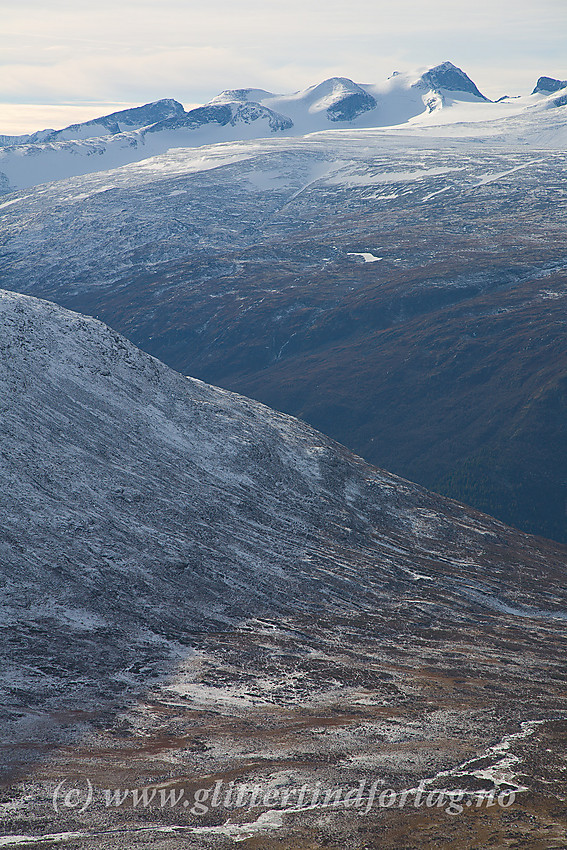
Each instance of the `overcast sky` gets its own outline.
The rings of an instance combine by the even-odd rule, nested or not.
[[[172,96],[186,105],[202,103],[223,89],[252,86],[280,92],[302,89],[332,75],[346,76],[363,83],[381,82],[395,70],[403,71],[449,59],[468,73],[489,98],[529,92],[541,74],[567,79],[567,0],[366,0],[240,0],[95,0],[3,0],[0,39],[0,132],[25,132],[45,126],[59,126],[117,108]]]

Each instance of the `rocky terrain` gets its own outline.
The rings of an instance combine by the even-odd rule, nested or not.
[[[2,291],[0,301],[1,482],[3,603],[1,648],[3,748],[2,846],[139,847],[362,848],[565,846],[564,808],[565,548],[509,529],[497,521],[371,466],[305,424],[245,398],[174,372],[95,320],[25,296]],[[372,781],[396,794],[416,788],[454,790],[464,802],[457,813],[429,804],[363,809],[283,801],[304,785],[311,803],[316,789],[358,788],[367,795]],[[262,798],[238,807],[226,795],[203,811],[193,806],[196,790],[259,784]],[[169,805],[169,792],[182,790],[191,805]],[[504,794],[506,805],[486,805],[489,793]],[[128,792],[115,805],[112,788]]]
[[[0,208],[2,222],[1,273],[6,286],[97,316],[175,369],[253,397],[303,419],[376,464],[488,512],[527,531],[566,541],[566,459],[565,214],[567,161],[564,152],[470,139],[391,137],[376,131],[339,132],[288,140],[266,140],[177,151],[114,171],[60,182],[7,196]]]

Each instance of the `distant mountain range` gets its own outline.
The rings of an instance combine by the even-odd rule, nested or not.
[[[501,98],[496,104],[488,100],[466,74],[449,61],[415,74],[396,72],[382,85],[362,85],[342,77],[332,78],[295,94],[281,95],[257,89],[237,89],[225,91],[204,105],[186,112],[178,101],[168,99],[118,112],[59,130],[42,130],[29,135],[0,136],[0,191],[8,191],[71,176],[109,169],[156,155],[175,147],[191,147],[220,142],[269,137],[295,136],[332,129],[403,127],[410,132],[440,124],[466,125],[512,117],[525,112],[531,117],[534,109],[544,113],[551,108],[566,105],[567,82],[541,76],[531,95],[521,98]]]
[[[141,347],[180,371],[246,394],[306,420],[372,462],[492,514],[527,531],[566,541],[565,356],[563,317],[565,270],[567,104],[564,81],[541,77],[531,95],[490,103],[462,71],[448,62],[416,75],[395,74],[381,87],[362,86],[338,77],[291,96],[250,89],[225,92],[203,107],[187,112],[176,101],[163,101],[56,132],[51,140],[0,148],[4,184],[26,187],[2,198],[0,271],[4,285],[102,318]],[[71,173],[79,176],[33,188],[33,184]],[[405,123],[374,127],[380,120]],[[206,138],[224,142],[204,146]]]
[[[366,113],[371,113],[369,127],[401,122],[390,118],[408,119],[428,109],[441,108],[447,101],[467,99],[467,95],[482,101],[488,100],[464,72],[449,61],[417,75],[394,73],[384,86],[358,85],[348,78],[336,77],[302,91],[288,95],[279,95],[260,89],[242,89],[226,90],[204,105],[186,112],[181,104],[174,100],[162,100],[132,109],[125,110],[59,130],[44,130],[29,135],[0,137],[3,145],[65,141],[102,137],[151,127],[152,132],[168,129],[187,128],[193,130],[203,126],[245,123],[266,119],[273,132],[294,129],[298,132],[328,127],[330,122],[351,122]],[[248,104],[248,111],[243,111],[243,104]]]
[[[303,423],[253,401],[177,374],[98,321],[32,298],[0,291],[0,402],[2,418],[2,458],[0,478],[2,606],[0,672],[10,701],[0,707],[4,733],[14,751],[39,734],[45,744],[70,723],[99,712],[107,725],[121,700],[168,677],[204,636],[233,629],[247,619],[303,617],[301,640],[318,642],[322,623],[352,621],[364,641],[372,640],[368,616],[392,634],[414,628],[420,635],[439,620],[446,629],[477,629],[481,618],[511,617],[513,623],[528,617],[552,630],[561,625],[566,591],[561,579],[565,553],[561,547],[533,539],[465,507],[373,467]],[[250,674],[245,655],[235,660],[240,677]],[[343,652],[357,641],[349,633],[340,647]],[[10,747],[5,741],[1,757],[9,759]]]

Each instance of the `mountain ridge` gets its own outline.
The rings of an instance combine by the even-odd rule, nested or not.
[[[108,135],[116,135],[131,129],[140,129],[176,116],[186,114],[183,105],[174,99],[163,99],[149,103],[117,111],[83,122],[77,122],[59,130],[49,129],[37,131],[33,133],[16,136],[0,136],[0,144],[6,146],[24,144],[47,143],[61,141],[70,141]]]
[[[230,837],[283,830],[288,844],[323,846],[331,829],[336,847],[360,847],[361,825],[368,843],[377,832],[383,847],[384,813],[326,809],[322,826],[319,808],[249,814],[220,803],[205,820],[185,809],[145,806],[104,806],[103,789],[148,789],[183,786],[209,788],[216,781],[275,787],[353,787],[375,775],[396,789],[417,787],[463,789],[475,803],[488,791],[514,790],[520,827],[491,814],[491,835],[517,836],[550,835],[538,793],[557,807],[564,781],[557,739],[564,727],[565,548],[517,532],[486,516],[373,467],[303,423],[253,401],[176,373],[96,320],[26,296],[0,290],[0,414],[2,421],[0,476],[2,604],[0,654],[3,742],[0,755],[4,844],[71,841],[80,848],[171,847],[170,831],[200,848],[234,845]],[[419,811],[419,821],[392,827],[398,847],[400,835],[427,836],[460,827],[439,808]],[[54,810],[60,788],[84,788],[88,776],[94,804],[80,811],[64,803]],[[467,841],[483,833],[485,823],[462,819]]]
[[[472,128],[485,122],[497,123],[499,119],[512,121],[515,116],[564,105],[562,99],[538,84],[531,96],[517,99],[504,98],[493,104],[461,69],[449,62],[415,73],[395,73],[382,85],[362,85],[343,77],[335,77],[296,93],[280,95],[258,89],[226,90],[204,105],[187,111],[176,101],[166,99],[58,130],[41,131],[27,136],[0,136],[0,190],[4,192],[75,175],[117,167],[162,153],[172,148],[268,137],[293,137],[341,128],[419,131],[439,126],[462,133],[465,124]],[[495,132],[487,126],[489,136]],[[542,113],[540,124],[546,119]]]
[[[567,88],[567,80],[562,81],[557,79],[543,76],[538,79],[538,80],[531,94],[543,93],[547,94],[556,92],[564,88]]]

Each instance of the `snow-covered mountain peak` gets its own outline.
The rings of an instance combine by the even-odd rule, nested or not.
[[[422,67],[407,72],[394,71],[385,82],[374,87],[374,89],[392,95],[396,92],[400,97],[405,92],[416,90],[421,92],[432,91],[440,95],[448,95],[460,100],[464,94],[467,100],[471,97],[486,102],[491,102],[479,90],[475,84],[462,69],[447,60],[439,65]]]
[[[422,74],[420,80],[431,88],[439,92],[464,93],[471,95],[483,101],[487,102],[490,100],[481,93],[475,84],[466,73],[449,61],[444,62],[431,68]]]
[[[305,126],[307,120],[319,122],[311,128],[317,129],[329,126],[328,122],[351,121],[376,107],[376,99],[362,87],[346,77],[333,77],[299,92],[266,100],[266,104],[292,116],[295,123]]]
[[[303,92],[300,92],[295,96],[307,99],[312,103],[316,103],[326,98],[331,98],[333,102],[337,99],[341,98],[349,94],[357,93],[363,90],[360,86],[348,78],[344,77],[333,77],[327,79],[320,83],[309,87]]]
[[[210,104],[233,102],[259,102],[266,98],[272,98],[277,96],[272,93],[262,89],[250,88],[240,88],[242,89],[226,90],[210,100]]]
[[[340,77],[336,77],[326,80],[322,83],[307,90],[306,99],[310,113],[316,113],[325,112],[328,119],[334,122],[341,121],[351,121],[364,113],[374,109],[377,105],[375,99],[365,89],[348,78]]]
[[[532,94],[540,94],[548,95],[557,92],[564,88],[567,88],[567,80],[563,80],[563,81],[545,76],[541,76],[538,80]]]

